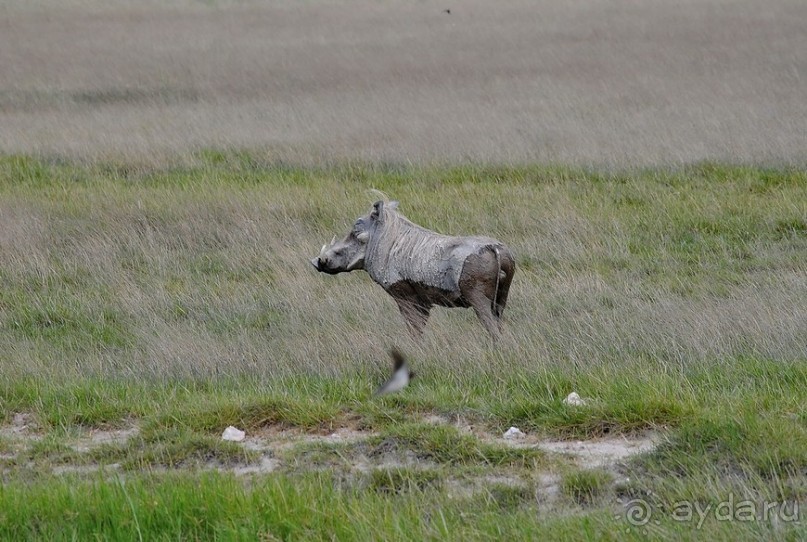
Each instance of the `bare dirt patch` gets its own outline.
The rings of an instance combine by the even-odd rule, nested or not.
[[[516,438],[506,438],[502,435],[495,435],[459,417],[452,422],[448,417],[434,414],[424,416],[423,421],[433,424],[450,424],[462,432],[474,435],[481,440],[515,448],[537,448],[551,454],[562,455],[571,459],[580,467],[587,468],[610,467],[635,455],[652,451],[662,440],[661,434],[650,431],[636,435],[625,435],[587,440],[557,440],[547,439],[542,436],[523,432]]]
[[[11,424],[6,426],[0,426],[0,436],[12,438],[25,438],[34,439],[39,437],[38,432],[39,428],[34,415],[27,413],[15,413],[12,417]]]
[[[280,462],[278,459],[264,455],[260,459],[257,464],[243,465],[235,466],[230,469],[234,474],[242,476],[247,475],[265,474],[270,473],[278,469]]]
[[[550,453],[561,454],[571,457],[578,465],[584,468],[600,468],[614,465],[635,455],[652,451],[659,444],[659,437],[655,435],[646,435],[637,437],[617,437],[585,441],[543,441],[537,444],[538,448]]]
[[[309,444],[313,443],[336,444],[352,443],[374,436],[375,433],[348,428],[340,428],[328,434],[323,435],[307,432],[303,430],[269,426],[253,433],[248,433],[243,443],[245,448],[256,451],[288,449],[298,444]]]
[[[99,446],[107,444],[112,445],[118,445],[126,443],[129,439],[135,436],[139,433],[139,429],[136,425],[124,429],[110,430],[91,430],[81,436],[72,446],[77,452],[87,452]]]
[[[518,448],[537,448],[551,454],[568,458],[581,468],[611,468],[635,455],[653,451],[662,439],[659,435],[653,432],[649,432],[641,435],[621,436],[588,440],[551,440],[527,434],[522,438],[510,440],[502,438],[491,438],[496,442]]]
[[[102,467],[98,465],[59,465],[53,467],[51,471],[53,475],[85,474],[92,474],[102,470]],[[105,465],[104,470],[116,471],[120,468],[120,464]]]

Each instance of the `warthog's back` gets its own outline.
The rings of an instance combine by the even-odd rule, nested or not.
[[[458,291],[460,278],[464,264],[469,255],[480,252],[488,248],[503,247],[501,243],[493,238],[476,236],[470,237],[457,237],[442,235],[414,224],[392,210],[386,210],[383,222],[373,236],[368,246],[365,268],[375,280],[385,288],[402,281],[412,282],[450,292]]]

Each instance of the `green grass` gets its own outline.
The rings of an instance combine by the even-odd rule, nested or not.
[[[211,464],[217,467],[239,462],[249,463],[255,459],[256,454],[242,448],[235,443],[224,441],[217,437],[184,431],[171,431],[155,432],[151,431],[132,439],[121,445],[109,445],[98,448],[91,456],[95,461],[107,464],[114,462],[120,464],[123,469],[130,470],[152,469],[158,467],[172,468],[201,467]]]
[[[422,490],[416,487],[404,493],[372,490],[368,493],[341,486],[337,480],[328,475],[309,475],[297,478],[275,477],[257,481],[247,490],[240,481],[228,476],[207,475],[199,477],[167,475],[160,477],[83,481],[58,479],[36,484],[9,484],[0,489],[1,516],[0,537],[7,539],[45,538],[55,540],[83,539],[95,536],[125,540],[190,538],[259,539],[335,539],[354,540],[381,539],[412,540],[435,539],[482,539],[501,536],[526,537],[567,533],[569,519],[540,520],[532,513],[517,510],[503,513],[501,508],[481,501],[446,501],[430,486]],[[583,524],[579,532],[607,534],[609,526],[602,517],[595,517]]]
[[[308,170],[264,161],[255,155],[214,151],[199,152],[196,166],[152,171],[111,164],[80,166],[17,156],[0,157],[0,422],[0,538],[140,538],[198,538],[363,539],[605,538],[799,538],[805,530],[794,522],[705,522],[699,530],[670,516],[677,502],[717,503],[729,496],[807,505],[807,360],[803,338],[807,336],[807,172],[704,164],[679,169],[604,173],[558,166],[422,168],[392,165],[343,164]],[[421,344],[410,341],[392,300],[362,273],[327,278],[306,264],[324,241],[342,234],[376,197],[370,188],[388,193],[411,219],[446,234],[493,234],[514,248],[518,267],[505,316],[506,337],[494,347],[470,311],[435,310]],[[593,471],[530,447],[514,448],[491,439],[512,425],[544,438],[585,439],[658,433],[662,442],[654,452]],[[218,439],[228,424],[246,429],[249,435],[289,434],[320,438],[342,428],[362,434],[355,442],[306,441],[267,453]],[[419,373],[404,393],[375,399],[372,391],[388,375],[390,346],[399,346]],[[635,498],[648,502],[659,522],[637,527],[613,520]],[[96,431],[134,427],[140,431],[126,440],[77,450],[75,443]],[[548,472],[560,475],[560,499],[546,505],[540,477]],[[275,472],[237,477],[232,467],[260,465],[264,455],[279,462]],[[562,403],[572,390],[589,401],[577,409]],[[85,474],[53,476],[54,468],[87,466]],[[28,414],[33,426],[12,431],[17,413]]]
[[[567,474],[564,478],[562,482],[561,488],[564,493],[576,502],[583,505],[591,505],[607,491],[610,486],[612,481],[612,477],[608,472],[600,470],[581,470]]]
[[[377,474],[377,485],[367,492],[345,485],[327,472],[296,477],[274,476],[255,481],[248,487],[230,475],[147,475],[139,478],[75,479],[69,477],[3,485],[0,491],[0,537],[7,539],[34,539],[67,540],[97,537],[123,540],[156,539],[265,539],[364,540],[369,539],[406,540],[443,539],[481,540],[506,537],[574,540],[594,538],[609,540],[645,540],[648,532],[683,539],[712,536],[749,538],[763,536],[765,528],[754,522],[737,522],[728,534],[717,521],[706,521],[697,532],[693,527],[666,519],[648,529],[632,528],[625,522],[617,523],[610,512],[592,511],[555,515],[540,514],[519,504],[529,497],[523,491],[496,487],[485,497],[450,499],[429,481],[420,488],[407,477],[406,491],[389,491],[385,474]],[[797,531],[779,531],[781,539],[798,540]]]
[[[423,491],[433,487],[441,487],[442,478],[439,473],[433,470],[417,470],[409,468],[399,468],[381,469],[377,469],[373,471],[370,479],[370,486],[374,492],[388,494],[396,494],[408,492]]]

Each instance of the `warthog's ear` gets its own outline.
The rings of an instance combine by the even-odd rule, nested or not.
[[[385,203],[381,199],[373,204],[373,211],[372,211],[370,216],[374,219],[378,219]]]

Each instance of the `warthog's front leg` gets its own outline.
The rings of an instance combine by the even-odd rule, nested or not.
[[[425,304],[415,295],[414,289],[409,291],[405,291],[390,292],[398,305],[400,311],[406,322],[408,330],[413,338],[417,340],[421,337],[429,316],[431,307]]]
[[[422,335],[430,313],[430,308],[410,301],[396,299],[401,313],[405,319],[410,333],[414,339],[419,339]]]

